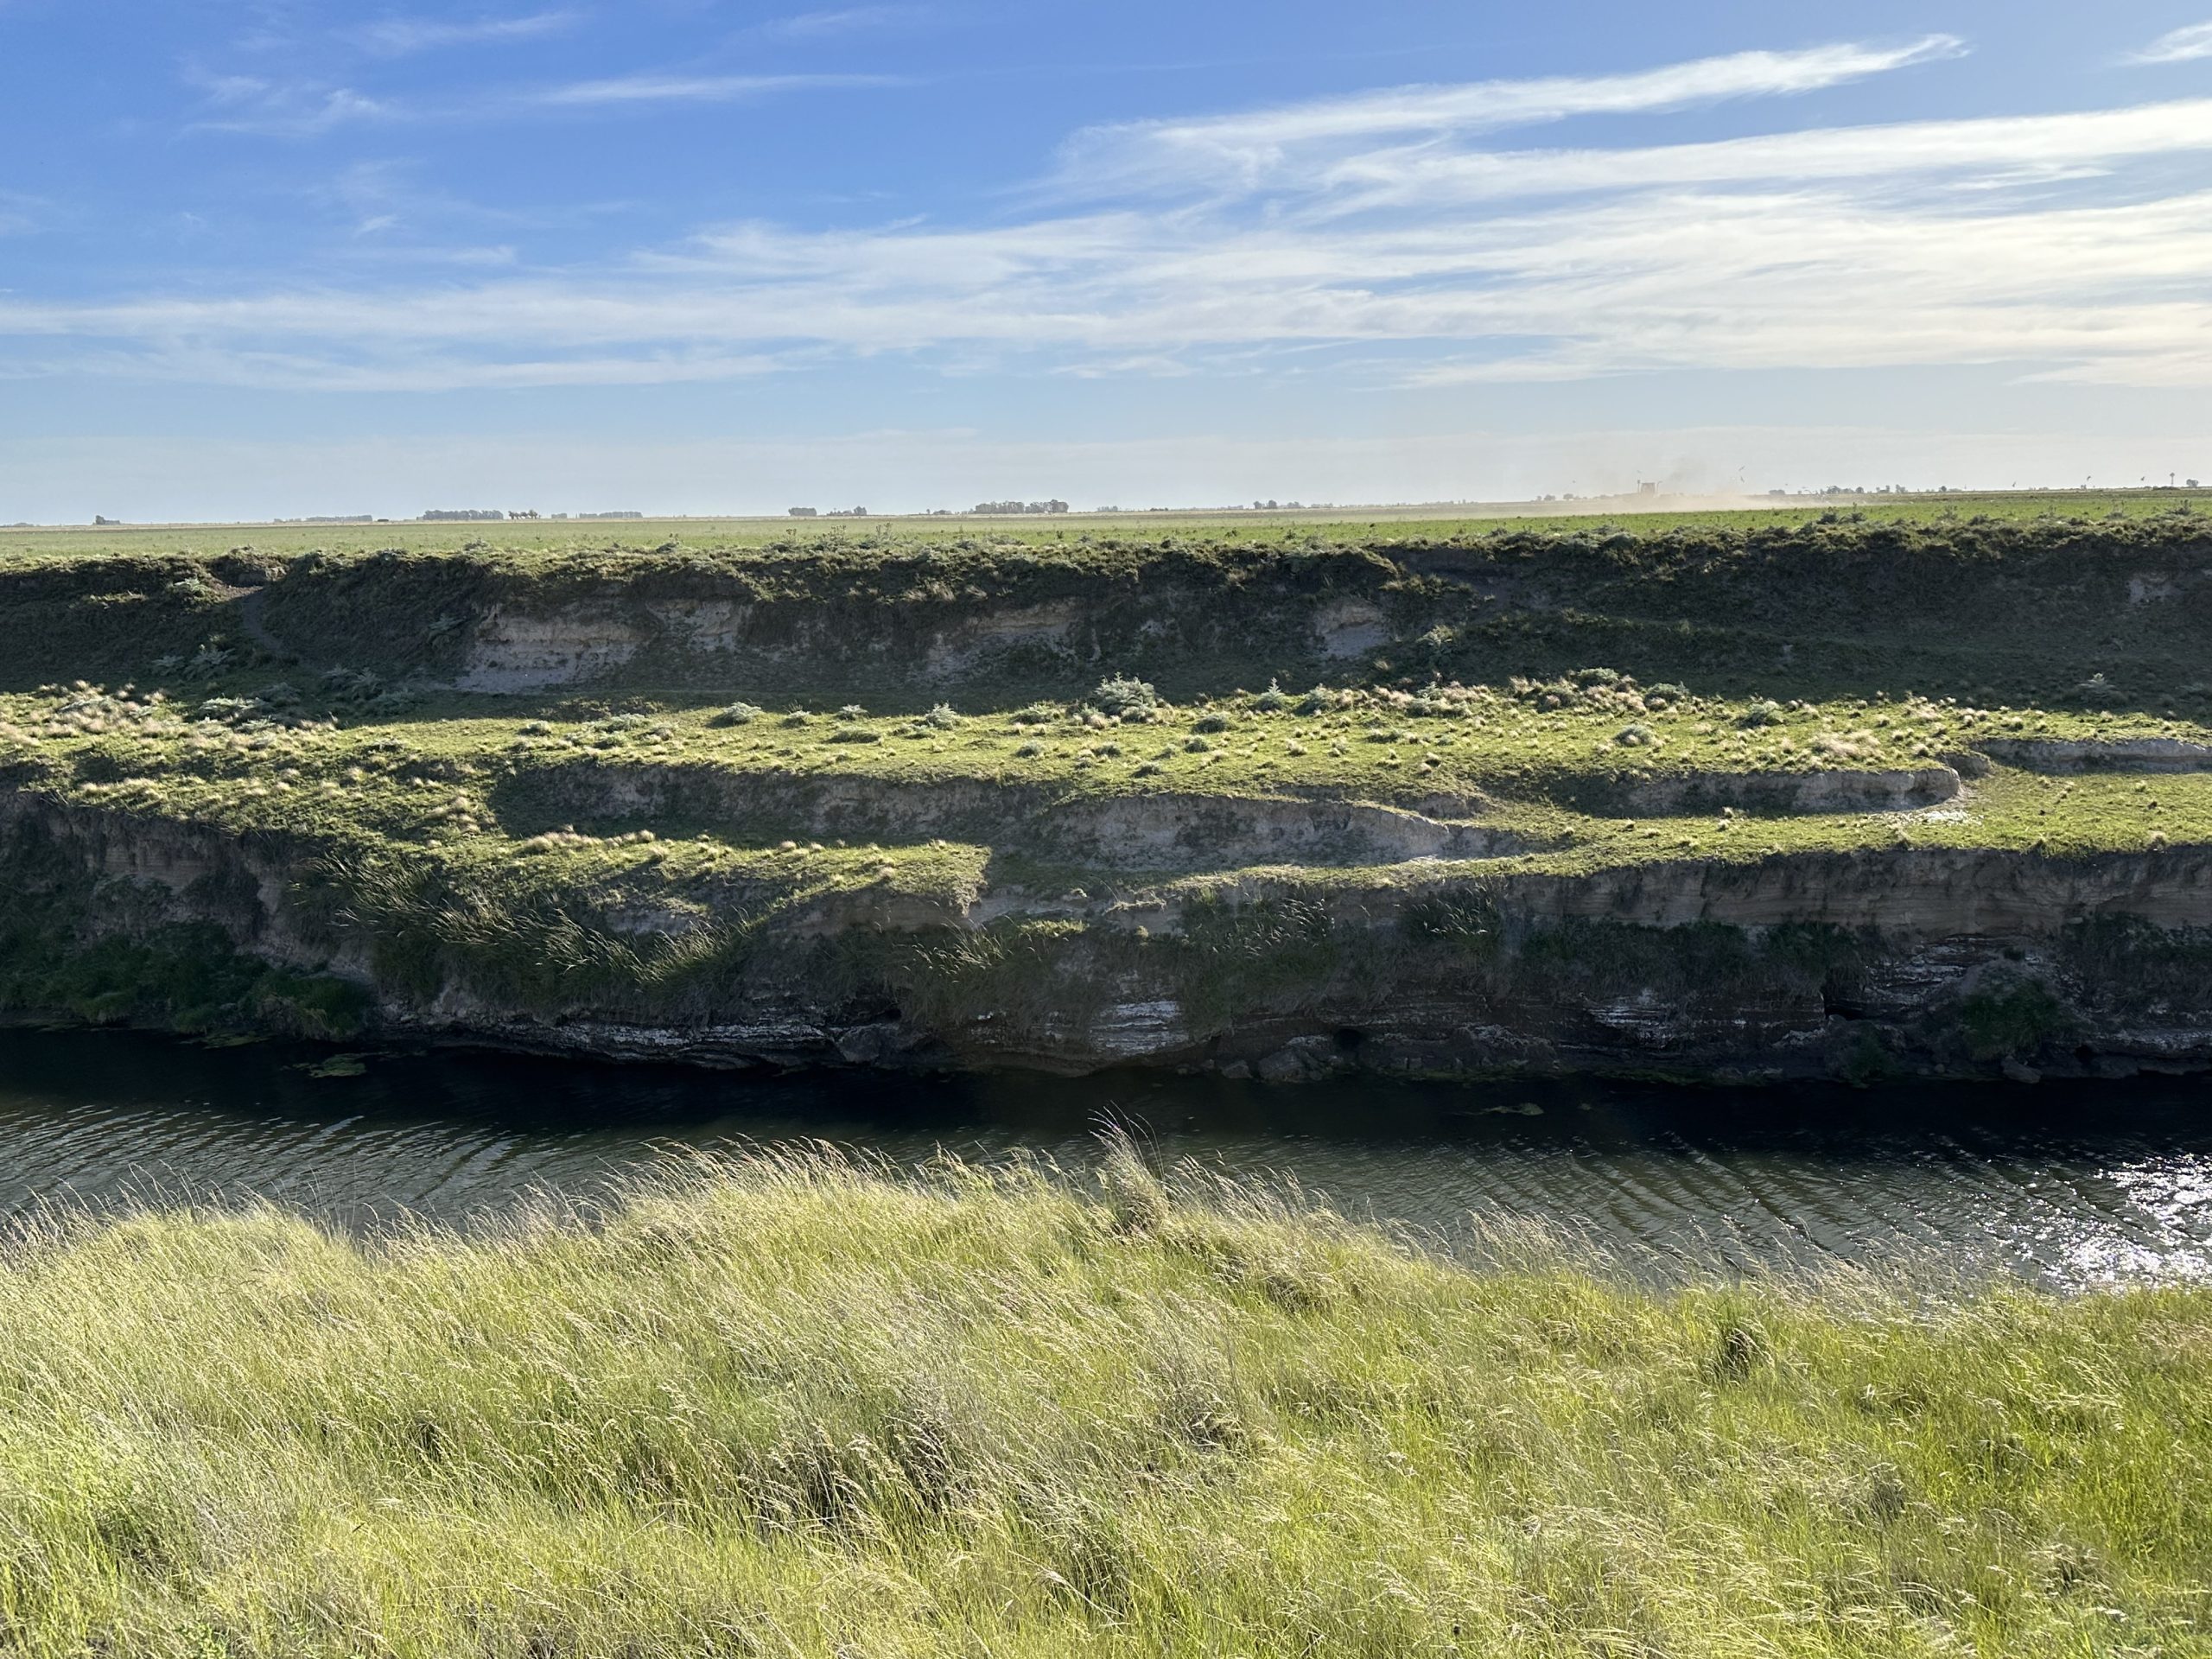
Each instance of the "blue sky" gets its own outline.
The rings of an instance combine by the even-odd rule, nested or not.
[[[2107,482],[2212,472],[2212,0],[2169,3],[1551,4],[931,1],[802,9],[706,0],[552,0],[381,9],[309,0],[0,0],[0,521],[232,518],[473,505],[714,512],[861,502],[884,512],[1056,494],[1081,505],[1503,498],[1663,480],[1683,489]]]

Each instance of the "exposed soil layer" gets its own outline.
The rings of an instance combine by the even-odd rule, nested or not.
[[[1231,870],[1262,866],[1344,867],[1503,857],[1526,849],[1525,839],[1509,830],[1473,821],[1483,804],[1463,799],[1436,802],[1437,814],[1343,799],[1149,792],[1139,795],[1086,795],[1018,784],[739,772],[721,769],[586,763],[548,770],[529,779],[528,797],[501,814],[515,834],[542,833],[557,821],[704,828],[728,838],[771,842],[785,836],[893,845],[942,837],[1003,848],[1071,865],[1117,871]]]
[[[1710,1077],[2067,1075],[2212,1066],[2212,1015],[2202,992],[2212,959],[2212,855],[2201,849],[2075,860],[1932,849],[1728,864],[1690,860],[1585,874],[1483,876],[1480,863],[1439,863],[1423,878],[1347,881],[1321,893],[1295,871],[1255,873],[1230,891],[1033,893],[1014,883],[926,902],[887,891],[838,893],[786,912],[714,957],[696,982],[618,976],[543,1007],[485,959],[450,956],[432,982],[406,982],[390,938],[333,909],[324,893],[327,855],[305,843],[68,809],[18,793],[0,798],[0,852],[20,880],[10,918],[18,931],[42,918],[60,935],[135,940],[134,972],[177,972],[162,951],[230,952],[258,966],[253,993],[269,1020],[314,1032],[320,983],[359,987],[353,1029],[623,1058],[676,1058],[716,1065],[1038,1066],[1074,1071],[1133,1063],[1212,1067],[1287,1081],[1353,1067],[1424,1076],[1604,1070]],[[706,939],[732,918],[683,908],[599,919],[636,941]]]
[[[1981,746],[1989,758],[2034,771],[2065,774],[2110,772],[2151,774],[2212,771],[2212,745],[2158,737],[2130,740],[2021,741],[1992,740]]]

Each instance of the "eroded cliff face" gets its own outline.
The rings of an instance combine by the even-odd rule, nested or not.
[[[187,823],[69,805],[23,791],[0,795],[0,859],[10,1001],[99,1019],[171,1017],[130,987],[208,979],[231,1000],[182,1023],[480,1043],[580,1055],[730,1066],[1025,1067],[1076,1072],[1120,1065],[1193,1066],[1287,1083],[1353,1068],[1406,1076],[1632,1071],[1703,1079],[2080,1075],[2212,1066],[2212,851],[2201,849],[2075,858],[1929,849],[1644,865],[1586,874],[1483,874],[1480,865],[1425,860],[1319,887],[1293,868],[1249,871],[1227,887],[1116,886],[1046,894],[990,880],[934,899],[845,892],[783,911],[766,925],[682,905],[563,917],[660,963],[711,937],[684,975],[614,972],[554,998],[462,955],[407,958],[350,889],[343,853],[284,836],[235,836]],[[1330,834],[1402,834],[1395,819],[1379,829],[1331,821]],[[1173,802],[1154,832],[1173,846]]]
[[[417,1036],[724,1065],[1217,1068],[1289,1080],[1346,1066],[1444,1075],[1586,1069],[1725,1076],[1977,1075],[2212,1064],[2210,687],[2196,678],[2212,620],[2212,540],[2178,517],[2139,525],[1788,526],[1468,536],[1450,545],[1344,540],[1032,543],[817,538],[785,546],[124,557],[23,564],[0,574],[0,654],[23,687],[0,728],[0,1007],[216,1027]],[[2143,847],[2081,857],[1978,849]]]

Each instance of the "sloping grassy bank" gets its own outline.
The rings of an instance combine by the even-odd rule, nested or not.
[[[2186,1654],[2212,1651],[2212,1293],[2179,1290],[2063,1300],[2013,1290],[1931,1303],[1866,1286],[1636,1291],[1529,1245],[1474,1273],[1421,1257],[1344,1224],[1222,1193],[1179,1202],[1120,1153],[1094,1185],[948,1166],[917,1184],[820,1160],[722,1166],[590,1223],[543,1217],[468,1239],[427,1232],[356,1247],[276,1213],[160,1217],[54,1230],[0,1268],[0,1627],[10,1652],[132,1655],[1255,1655]]]

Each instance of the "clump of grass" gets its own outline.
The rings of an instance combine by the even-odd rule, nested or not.
[[[721,728],[733,728],[750,725],[762,717],[764,711],[755,705],[740,700],[716,711],[708,721],[710,726]]]
[[[929,727],[939,730],[949,730],[957,728],[962,722],[962,715],[948,703],[940,702],[931,709],[924,717],[924,721]]]
[[[537,1210],[467,1237],[421,1228],[353,1244],[271,1209],[54,1224],[0,1262],[0,1325],[12,1386],[0,1393],[0,1464],[13,1508],[9,1639],[25,1653],[486,1656],[677,1653],[1531,1655],[1611,1652],[1864,1656],[2196,1650],[2209,1551],[2196,1468],[2212,1451],[2212,1372],[2187,1360],[2212,1338],[2212,1293],[2200,1289],[2064,1300],[2013,1291],[1930,1300],[1855,1281],[1637,1290],[1533,1235],[1491,1234],[1480,1270],[1448,1266],[1332,1218],[1145,1163],[1123,1144],[1084,1182],[1030,1163],[993,1171],[947,1162],[913,1179],[820,1156],[709,1165],[591,1217]]]

